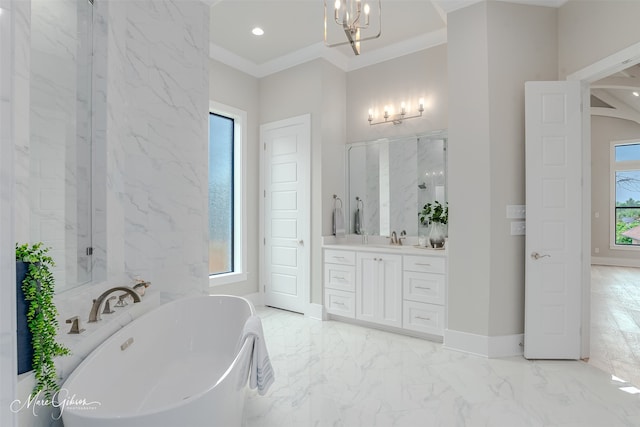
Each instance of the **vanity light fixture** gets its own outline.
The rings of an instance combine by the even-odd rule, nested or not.
[[[413,115],[407,115],[407,110],[406,105],[403,101],[401,104],[401,111],[397,114],[393,114],[388,106],[384,106],[384,113],[383,117],[385,119],[375,122],[374,121],[373,109],[369,109],[368,116],[368,121],[371,126],[386,123],[392,123],[395,125],[401,124],[405,120],[415,118],[422,117],[424,110],[424,100],[421,98],[419,101],[418,113]]]
[[[332,0],[324,0],[324,41],[326,46],[333,47],[350,44],[355,54],[360,56],[360,42],[373,39],[380,37],[381,33],[381,0],[377,0],[377,6],[378,30],[377,34],[369,35],[363,33],[369,30],[371,8],[368,3],[362,4],[363,0],[335,0],[333,18],[336,24],[340,26],[347,37],[347,42],[329,43],[327,36],[327,23],[328,19],[327,2]],[[375,25],[373,29],[375,32]]]

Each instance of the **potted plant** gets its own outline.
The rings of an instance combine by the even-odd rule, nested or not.
[[[55,356],[70,355],[70,350],[56,342],[56,336],[59,326],[57,318],[58,312],[53,301],[54,295],[54,279],[51,269],[55,264],[52,258],[48,254],[49,248],[43,247],[41,242],[33,245],[26,244],[20,245],[16,244],[16,262],[26,264],[26,268],[17,266],[17,271],[24,270],[24,279],[20,281],[18,300],[23,296],[26,307],[26,323],[31,336],[31,344],[33,353],[32,366],[35,374],[36,384],[32,392],[32,398],[42,392],[47,401],[51,401],[53,396],[60,388],[54,361]],[[18,336],[23,331],[18,330]],[[19,329],[21,322],[18,318]],[[19,306],[22,301],[17,301]]]
[[[444,206],[437,200],[432,203],[425,204],[422,210],[418,213],[420,222],[424,226],[430,225],[429,238],[431,246],[435,249],[439,249],[444,248],[445,237],[446,233],[446,225],[448,222],[448,202],[446,202]]]

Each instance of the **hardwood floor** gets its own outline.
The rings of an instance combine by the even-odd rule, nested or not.
[[[591,269],[591,356],[588,363],[640,387],[640,268],[617,267],[593,265]]]

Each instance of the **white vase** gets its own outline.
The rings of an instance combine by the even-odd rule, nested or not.
[[[446,225],[438,222],[432,222],[430,226],[429,237],[429,242],[432,248],[436,249],[440,249],[444,248],[446,231]]]

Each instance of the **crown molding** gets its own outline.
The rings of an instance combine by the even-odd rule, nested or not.
[[[359,56],[347,56],[335,49],[326,46],[320,42],[261,64],[257,64],[244,58],[213,43],[209,47],[209,54],[210,58],[257,78],[262,78],[306,62],[321,58],[326,60],[343,71],[347,72],[372,65],[446,43],[447,39],[446,27],[437,31],[429,33],[382,48],[367,52]]]

